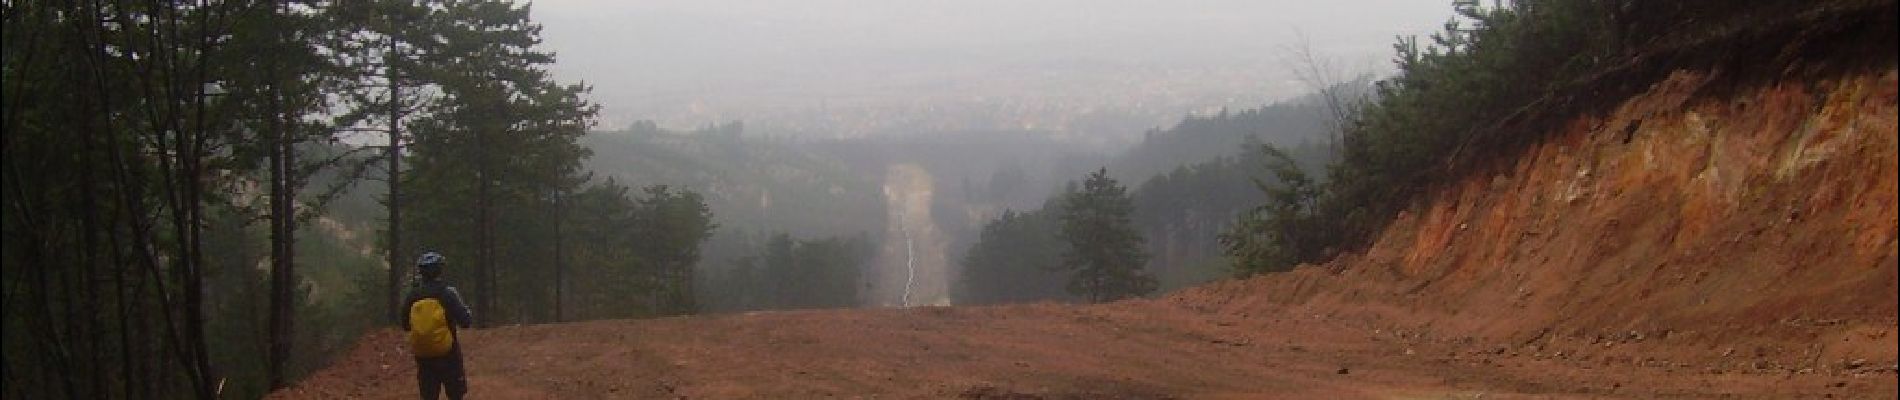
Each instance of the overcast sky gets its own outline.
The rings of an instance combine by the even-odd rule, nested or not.
[[[593,84],[593,98],[605,107],[601,128],[614,129],[647,118],[675,128],[741,118],[749,124],[810,117],[814,113],[889,115],[981,108],[1091,109],[1159,109],[1161,113],[1237,105],[1258,105],[1302,90],[1287,71],[1285,49],[1303,32],[1317,49],[1359,70],[1386,70],[1394,36],[1429,34],[1452,15],[1447,1],[1387,0],[1295,1],[1175,1],[1075,0],[1053,1],[849,1],[829,0],[743,1],[535,0],[532,17],[544,25],[545,47],[558,52],[557,79]]]

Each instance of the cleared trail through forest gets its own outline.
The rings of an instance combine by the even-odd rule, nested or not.
[[[906,260],[905,264],[907,273],[902,300],[903,307],[909,307],[913,305],[911,301],[911,294],[913,289],[916,272],[915,267],[915,262],[914,241],[910,234],[908,228],[900,226],[900,228],[904,233]]]
[[[865,274],[864,305],[886,307],[909,307],[921,305],[949,305],[949,281],[954,274],[948,257],[947,240],[937,226],[932,214],[935,189],[932,174],[916,164],[894,164],[887,168],[883,190],[886,201],[886,225],[883,244]]]

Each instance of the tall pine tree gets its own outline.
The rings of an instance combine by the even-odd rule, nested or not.
[[[1061,237],[1069,246],[1063,254],[1061,268],[1073,274],[1067,288],[1071,293],[1087,297],[1091,302],[1105,302],[1150,294],[1157,288],[1157,280],[1143,269],[1148,257],[1143,247],[1144,240],[1131,222],[1133,206],[1125,188],[1108,176],[1105,167],[1089,175],[1079,191],[1071,190],[1063,196],[1061,214]]]
[[[423,55],[425,74],[442,95],[413,125],[409,175],[412,190],[403,198],[412,213],[405,227],[421,245],[444,251],[453,259],[465,260],[449,270],[450,277],[473,281],[471,294],[479,325],[492,325],[499,319],[520,320],[520,314],[540,309],[513,302],[517,309],[501,309],[504,279],[510,279],[511,289],[540,290],[553,287],[551,283],[534,282],[541,269],[530,269],[548,260],[530,249],[546,248],[526,242],[553,227],[543,213],[530,211],[552,209],[553,194],[565,189],[588,151],[577,144],[598,108],[580,97],[589,90],[585,86],[554,84],[545,69],[554,56],[538,48],[540,26],[528,20],[529,7],[503,1],[450,2],[435,23],[440,40],[433,52]],[[521,293],[508,295],[523,302],[542,296]]]

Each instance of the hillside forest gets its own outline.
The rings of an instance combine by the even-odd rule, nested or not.
[[[447,255],[446,276],[469,300],[478,328],[776,310],[1024,303],[1098,303],[1157,296],[1220,279],[1286,272],[1364,247],[1394,218],[1433,187],[1527,145],[1561,117],[1531,105],[1593,110],[1591,93],[1625,95],[1641,88],[1607,85],[1604,76],[1655,78],[1662,69],[1627,61],[1635,52],[1703,40],[1765,10],[1802,7],[1790,1],[1732,10],[1719,1],[1643,2],[1582,0],[1454,1],[1455,16],[1436,33],[1393,42],[1390,71],[1312,81],[1306,94],[1244,107],[1181,115],[1176,123],[1120,140],[1036,128],[929,129],[865,136],[821,136],[750,130],[742,119],[696,126],[662,126],[649,120],[602,127],[589,84],[559,80],[530,5],[500,0],[366,0],[362,1],[4,2],[1,216],[5,398],[258,398],[316,372],[367,333],[395,325],[401,291],[415,282],[414,257],[427,250]]]

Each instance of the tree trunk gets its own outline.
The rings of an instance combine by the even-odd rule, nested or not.
[[[555,276],[554,289],[554,322],[564,322],[563,309],[563,290],[564,280],[562,224],[563,214],[563,191],[557,190],[553,198],[554,212],[553,224],[554,228],[554,272]]]
[[[286,386],[286,371],[290,350],[290,303],[293,298],[293,284],[294,278],[291,274],[291,238],[292,206],[290,197],[289,136],[279,113],[281,101],[274,90],[267,96],[268,128],[273,139],[268,150],[269,175],[270,185],[269,191],[271,256],[270,283],[269,349],[267,369],[267,380],[270,387],[276,389]]]
[[[484,327],[492,325],[496,315],[495,302],[496,282],[492,260],[494,251],[491,241],[491,232],[490,187],[492,178],[489,173],[489,166],[485,159],[486,151],[486,127],[479,127],[472,132],[475,136],[476,186],[476,250],[477,280],[479,304],[482,311],[478,313],[477,324]]]
[[[401,276],[405,265],[401,256],[401,193],[400,188],[401,172],[401,116],[400,87],[393,60],[397,51],[397,42],[392,37],[385,58],[385,71],[389,86],[389,114],[388,129],[389,141],[386,149],[388,194],[386,198],[388,215],[387,228],[388,232],[387,259],[386,316],[391,321],[395,321],[399,318]]]

